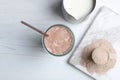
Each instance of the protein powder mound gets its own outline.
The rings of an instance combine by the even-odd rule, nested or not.
[[[92,43],[88,45],[84,48],[81,56],[79,57],[81,57],[80,64],[85,67],[86,67],[87,71],[92,74],[95,73],[99,74],[100,75],[104,74],[112,68],[113,68],[116,62],[116,58],[114,57],[116,54],[116,53],[110,42],[107,41],[102,39],[98,39],[100,40],[96,40],[92,42]]]

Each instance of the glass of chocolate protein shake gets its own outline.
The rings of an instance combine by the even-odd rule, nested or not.
[[[61,56],[66,54],[72,50],[74,43],[74,36],[72,31],[67,27],[63,25],[59,24],[55,25],[54,25],[47,29],[47,31],[45,33],[49,36],[44,36],[43,39],[43,45],[47,52],[48,52],[53,55],[57,56]]]

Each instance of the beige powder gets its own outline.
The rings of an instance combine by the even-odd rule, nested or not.
[[[88,45],[84,48],[82,53],[80,62],[82,66],[86,67],[89,73],[92,73],[90,74],[95,73],[100,74],[100,75],[105,73],[111,69],[112,68],[113,68],[116,62],[116,61],[115,57],[110,57],[116,55],[116,53],[110,42],[106,41],[107,40],[99,39],[101,40],[96,40],[92,42],[92,43]]]
[[[93,60],[96,64],[103,65],[107,63],[109,58],[109,54],[104,48],[100,47],[96,48],[95,48],[92,53],[92,56],[91,56]]]

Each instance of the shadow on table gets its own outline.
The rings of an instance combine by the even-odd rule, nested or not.
[[[55,1],[52,5],[51,3],[50,9],[55,15],[56,16],[58,16],[60,21],[64,21],[64,18],[63,18],[61,6],[62,6],[62,0],[58,0],[60,1]],[[56,17],[56,18],[57,18],[58,17]]]

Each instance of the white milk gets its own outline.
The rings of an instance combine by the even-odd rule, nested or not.
[[[91,12],[94,6],[94,0],[64,0],[64,6],[67,12],[77,20],[86,16]]]

